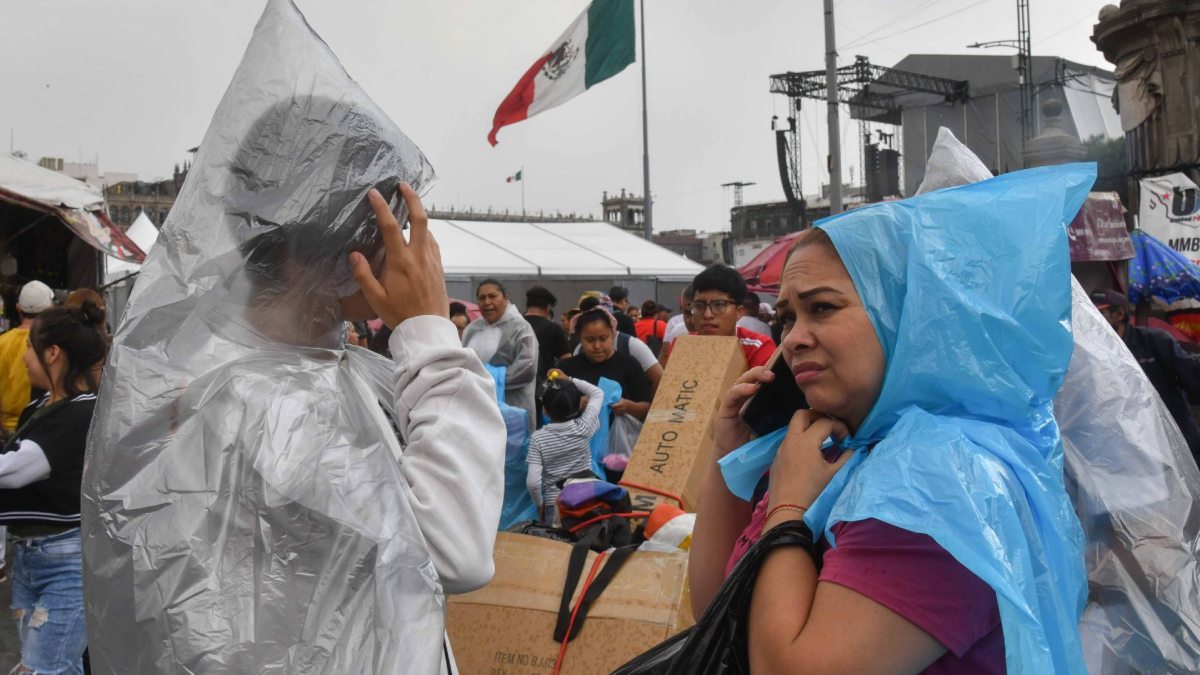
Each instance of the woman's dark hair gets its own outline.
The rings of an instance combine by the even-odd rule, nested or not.
[[[602,323],[606,328],[612,329],[610,314],[602,309],[593,309],[582,312],[576,322],[576,334],[581,335],[586,327],[597,322]]]
[[[580,407],[582,395],[577,387],[570,380],[556,379],[549,382],[543,394],[543,407],[552,422],[563,422],[577,417],[581,414]]]
[[[656,313],[658,309],[658,306],[654,300],[647,300],[641,305],[641,310],[643,317],[647,317]]]
[[[451,318],[457,315],[461,315],[468,316],[467,306],[461,302],[454,301],[449,303],[449,315]]]
[[[49,372],[43,355],[50,346],[58,346],[66,357],[68,366],[63,385],[67,396],[72,397],[97,391],[98,383],[93,368],[105,358],[107,348],[105,339],[97,325],[103,321],[104,313],[93,301],[85,299],[80,307],[73,306],[53,308],[42,312],[34,322],[29,334],[30,343],[44,371]],[[81,378],[87,385],[82,391],[76,385]]]
[[[68,295],[63,306],[68,306],[81,307],[85,301],[91,301],[100,311],[100,318],[97,324],[97,328],[103,332],[107,332],[106,321],[106,312],[102,296],[96,290],[89,288],[82,288],[73,291]]]
[[[486,278],[477,285],[476,292],[476,296],[478,296],[479,292],[484,285],[493,285],[497,287],[505,298],[509,297],[507,291],[503,284],[496,280],[491,278]]]
[[[593,310],[601,304],[599,299],[591,296],[585,298],[580,302],[579,311],[582,312],[587,312]]]

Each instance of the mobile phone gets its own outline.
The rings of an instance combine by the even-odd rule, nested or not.
[[[788,425],[793,415],[797,410],[808,407],[807,401],[795,380],[781,345],[765,365],[776,377],[770,382],[762,383],[761,387],[744,405],[740,412],[740,417],[756,436],[761,437]]]

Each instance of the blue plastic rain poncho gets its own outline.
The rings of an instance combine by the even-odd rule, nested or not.
[[[611,406],[621,400],[623,394],[621,384],[607,378],[602,377],[597,380],[597,385],[604,394],[604,401],[600,411],[598,426],[589,443],[589,447],[592,459],[592,469],[599,478],[605,476],[603,460],[609,451],[611,425],[613,417]]]
[[[527,458],[530,436],[527,421],[527,414],[524,409],[506,403],[504,397],[507,375],[507,367],[484,364],[496,384],[496,398],[505,424],[507,435],[505,454],[505,477],[504,500],[498,529],[503,531],[520,522],[537,519],[537,511],[526,488],[525,481],[528,468]]]
[[[1071,280],[1065,227],[1083,203],[1096,172],[1092,165],[1075,164],[1016,172],[974,184],[857,210],[818,223],[830,236],[865,303],[888,362],[880,397],[849,445],[870,450],[857,452],[807,512],[809,527],[832,538],[832,524],[873,518],[929,536],[997,591],[1009,673],[1084,673],[1077,625],[1086,599],[1082,532],[1063,485],[1063,448],[1051,405],[1071,359]]]

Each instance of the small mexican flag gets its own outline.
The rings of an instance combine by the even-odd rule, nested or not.
[[[497,133],[501,127],[512,124],[559,105],[582,93],[596,84],[615,75],[635,61],[635,32],[633,0],[593,0],[586,10],[566,31],[526,72],[497,109],[488,139],[494,147],[497,143]]]
[[[520,170],[513,175],[506,178],[506,183],[510,183],[522,180],[522,174],[523,170]]]

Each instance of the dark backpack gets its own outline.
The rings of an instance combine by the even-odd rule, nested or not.
[[[655,357],[659,357],[663,344],[663,339],[657,335],[657,323],[665,323],[658,320],[654,321],[650,335],[647,338],[646,343],[651,350]]]
[[[631,356],[630,349],[630,344],[631,336],[625,333],[617,332],[617,351],[626,355]]]

